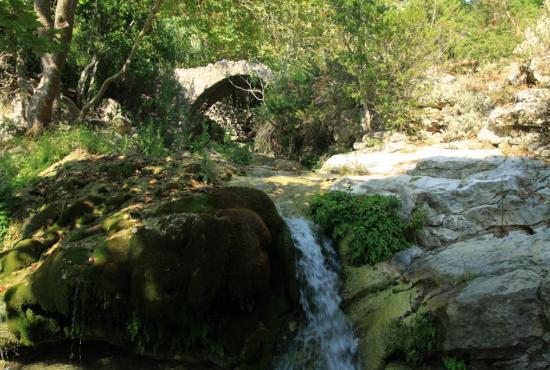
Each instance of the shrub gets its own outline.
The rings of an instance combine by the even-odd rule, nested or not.
[[[422,362],[427,354],[432,350],[435,342],[437,332],[433,324],[433,317],[428,312],[416,315],[408,329],[409,329],[409,333],[406,337],[405,343],[406,361],[411,364],[418,364]]]
[[[249,145],[245,144],[236,143],[229,140],[222,143],[216,143],[212,144],[212,149],[221,154],[225,159],[229,161],[237,164],[244,165],[250,164],[252,159],[252,155],[251,150]]]
[[[448,370],[468,370],[464,361],[453,357],[444,357],[443,360],[443,364],[445,369]]]
[[[406,236],[411,228],[420,228],[421,216],[416,216],[412,223],[401,220],[397,213],[401,203],[396,197],[379,195],[354,195],[348,192],[336,191],[329,192],[315,196],[310,203],[309,211],[313,218],[323,229],[335,239],[340,241],[342,246],[341,251],[343,257],[353,265],[374,264],[390,257],[395,253],[409,246]]]
[[[409,365],[417,365],[421,364],[433,349],[437,335],[437,331],[434,325],[434,320],[432,314],[428,312],[415,314],[410,320],[400,320],[393,323],[386,339],[392,350],[390,356],[404,359]]]
[[[153,124],[149,123],[138,130],[138,134],[135,138],[138,151],[142,153],[147,156],[158,157],[162,156],[166,154],[166,149],[163,138],[161,134],[161,130]]]
[[[361,135],[360,120],[361,109],[345,87],[351,83],[351,77],[338,62],[331,61],[322,65],[298,64],[289,66],[279,72],[275,80],[265,92],[264,104],[255,109],[256,134],[254,147],[260,151],[299,159],[303,161],[313,161],[325,152],[349,149]]]

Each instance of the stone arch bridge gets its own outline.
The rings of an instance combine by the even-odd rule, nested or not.
[[[202,67],[187,69],[175,69],[175,76],[182,88],[184,96],[191,107],[191,112],[196,112],[197,110],[204,111],[218,101],[233,100],[232,103],[238,105],[239,101],[246,101],[247,104],[252,105],[258,104],[262,98],[262,85],[273,79],[273,72],[266,66],[262,64],[248,62],[243,60],[239,61],[232,61],[223,60]]]

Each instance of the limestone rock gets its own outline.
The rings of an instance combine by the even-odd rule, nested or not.
[[[507,158],[497,155],[498,151],[483,150],[455,151],[456,157],[451,156],[451,151],[437,150],[433,147],[414,153],[388,153],[382,152],[347,155],[349,159],[357,160],[355,166],[363,166],[368,172],[369,176],[348,176],[334,185],[334,189],[349,189],[356,193],[377,193],[397,195],[403,203],[402,212],[408,216],[416,209],[424,208],[427,212],[427,223],[418,236],[425,248],[433,248],[473,237],[519,229],[526,230],[539,226],[547,220],[550,207],[543,189],[550,186],[550,169],[540,161],[517,157]],[[405,174],[397,174],[393,171],[401,170]],[[346,155],[339,160],[345,161]],[[433,157],[426,156],[431,152]]]
[[[509,138],[499,136],[492,131],[485,127],[479,131],[477,137],[479,140],[488,142],[492,144],[497,145],[505,141],[509,141]]]
[[[536,57],[531,60],[529,67],[533,74],[535,80],[538,87],[546,88],[550,88],[550,57],[546,56]]]
[[[548,126],[549,122],[550,104],[550,89],[540,88],[534,88],[521,91],[516,94],[516,103],[510,107],[499,107],[493,110],[489,116],[488,120],[489,124],[489,128],[502,131],[516,126],[525,127],[535,127],[540,128]]]
[[[416,236],[419,245],[399,253],[389,261],[372,266],[346,267],[344,295],[345,309],[350,316],[358,335],[361,366],[367,369],[377,369],[407,360],[398,335],[388,336],[396,327],[406,327],[420,315],[429,313],[438,332],[431,351],[428,355],[433,360],[447,356],[466,360],[468,368],[483,369],[490,368],[536,370],[550,368],[550,353],[548,319],[550,312],[549,285],[550,263],[550,168],[542,161],[517,157],[504,157],[494,150],[454,150],[455,155],[434,146],[411,153],[374,152],[348,155],[348,159],[358,160],[373,172],[366,176],[349,176],[336,183],[333,188],[361,194],[379,193],[396,195],[402,200],[404,213],[409,216],[414,210],[423,209],[427,217],[425,226]],[[400,168],[401,173],[393,173],[377,167],[378,158]],[[408,364],[413,369],[425,367]]]

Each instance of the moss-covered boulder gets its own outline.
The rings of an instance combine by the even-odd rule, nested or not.
[[[47,255],[42,255],[43,262],[24,282],[10,288],[5,295],[9,328],[22,345],[34,345],[48,341],[75,338],[100,340],[127,347],[139,352],[175,357],[185,354],[226,367],[241,365],[259,369],[267,366],[277,336],[287,315],[296,307],[298,292],[294,269],[294,248],[287,228],[270,199],[258,190],[243,188],[221,188],[200,192],[185,192],[169,201],[156,201],[149,204],[118,209],[98,208],[110,202],[106,196],[89,196],[80,198],[54,216],[48,216],[48,223],[36,222],[34,227],[48,225],[59,228],[65,236]],[[25,240],[1,259],[3,271],[11,271],[39,258],[45,246],[41,240]]]
[[[28,266],[37,261],[46,247],[43,242],[35,239],[25,239],[18,242],[13,248],[0,258],[0,271],[3,273],[10,273]]]

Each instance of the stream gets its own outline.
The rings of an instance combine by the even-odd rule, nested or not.
[[[232,185],[254,187],[267,193],[275,202],[280,213],[284,218],[289,228],[296,247],[300,250],[302,256],[297,262],[297,274],[301,285],[300,300],[305,316],[305,322],[301,324],[298,333],[281,355],[275,357],[273,368],[279,370],[355,370],[354,359],[357,348],[350,323],[340,307],[341,300],[340,293],[341,283],[339,274],[340,266],[336,253],[330,240],[321,236],[315,225],[304,217],[308,197],[330,187],[333,179],[309,172],[273,171],[264,169],[248,173],[260,175],[234,178]]]
[[[302,286],[300,294],[300,301],[304,314],[298,325],[294,337],[281,345],[280,354],[275,356],[272,365],[273,370],[356,370],[354,359],[357,347],[349,321],[340,308],[341,298],[339,293],[341,286],[339,275],[340,266],[336,253],[330,241],[322,236],[315,226],[304,217],[308,197],[330,187],[332,179],[307,172],[284,172],[261,168],[256,173],[245,176],[237,176],[227,185],[253,187],[265,192],[275,201],[280,214],[284,216],[296,246],[301,251],[301,257],[297,262],[297,274]],[[190,369],[176,361],[161,361],[145,358],[105,344],[77,341],[58,343],[28,350],[24,349],[14,358],[7,359],[2,355],[0,368],[13,370],[34,369],[61,369],[70,370],[93,369],[172,369]],[[191,366],[195,370],[201,367]],[[206,366],[208,370],[214,369]]]

